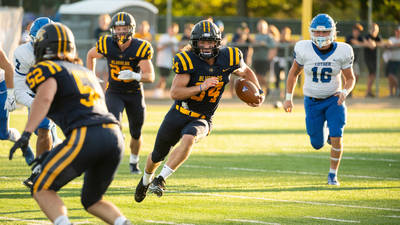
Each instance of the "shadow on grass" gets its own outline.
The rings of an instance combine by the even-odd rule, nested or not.
[[[303,129],[256,129],[258,128],[252,129],[243,129],[237,128],[239,129],[218,129],[212,130],[211,135],[227,135],[231,134],[250,135],[257,134],[255,135],[266,134],[272,135],[293,134],[305,134],[307,130]],[[345,133],[353,134],[372,133],[400,133],[400,129],[398,128],[370,128],[366,129],[362,128],[346,128]]]

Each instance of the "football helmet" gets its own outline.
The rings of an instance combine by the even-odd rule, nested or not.
[[[219,51],[221,43],[221,33],[217,25],[214,24],[214,23],[207,20],[203,20],[195,24],[195,25],[192,30],[189,42],[195,54],[197,54],[200,58],[205,59],[209,59],[215,57],[219,54]],[[215,45],[211,48],[211,52],[203,51],[201,50],[209,50],[204,48],[200,48],[198,44],[199,41],[215,41]]]
[[[312,19],[309,31],[310,31],[311,40],[320,48],[329,45],[335,40],[336,36],[336,24],[332,18],[327,14],[319,14]],[[330,31],[330,35],[323,37],[318,37],[314,35],[314,31]]]
[[[74,36],[70,29],[66,26],[60,23],[52,23],[44,26],[38,31],[34,43],[34,54],[37,62],[50,59],[71,60],[75,59],[76,53],[76,49],[75,45]]]
[[[35,19],[32,24],[29,33],[30,38],[31,36],[32,41],[34,41],[37,33],[39,29],[43,27],[45,25],[51,23],[53,23],[53,21],[47,17],[40,17],[36,19]]]
[[[111,26],[111,33],[114,40],[119,43],[122,44],[126,42],[130,39],[131,39],[135,31],[136,24],[135,20],[132,15],[126,12],[119,12],[112,17]],[[129,26],[128,32],[121,33],[117,33],[115,29],[116,26]]]

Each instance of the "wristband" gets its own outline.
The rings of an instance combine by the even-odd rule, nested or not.
[[[292,98],[292,93],[286,93],[286,95],[285,100],[289,101],[290,100],[291,102]]]
[[[347,98],[348,92],[348,90],[346,89],[342,89],[341,91]]]
[[[200,92],[202,92],[202,84],[198,85],[200,86]]]

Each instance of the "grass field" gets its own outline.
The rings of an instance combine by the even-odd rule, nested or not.
[[[215,126],[210,136],[198,143],[191,156],[182,167],[167,180],[168,190],[161,199],[151,194],[140,204],[133,200],[134,189],[141,176],[128,174],[128,149],[114,181],[104,197],[118,205],[125,215],[135,224],[354,224],[400,224],[400,107],[387,107],[378,99],[379,105],[356,104],[348,109],[348,122],[345,130],[344,147],[344,156],[339,173],[340,187],[327,186],[326,182],[329,166],[329,146],[317,151],[311,149],[308,137],[305,132],[304,113],[300,100],[292,115],[266,105],[255,110],[240,103],[223,103],[217,112],[214,122]],[[31,197],[28,190],[20,183],[31,173],[19,153],[13,161],[8,161],[8,153],[11,143],[2,140],[0,154],[0,224],[50,224]],[[96,219],[84,211],[80,203],[80,188],[83,180],[79,178],[66,186],[59,192],[69,209],[69,216],[75,224],[103,224],[100,220]],[[144,143],[140,162],[143,169],[147,154],[151,151],[157,130],[170,105],[148,104],[147,116],[143,131]],[[26,120],[26,111],[19,110],[12,114],[11,126],[22,130]],[[125,120],[124,134],[128,134],[127,120]]]

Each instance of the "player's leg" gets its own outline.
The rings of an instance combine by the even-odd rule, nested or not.
[[[130,95],[124,96],[125,107],[127,116],[128,117],[129,127],[131,137],[130,144],[130,148],[131,152],[129,162],[130,172],[134,174],[140,174],[141,172],[139,168],[139,155],[142,143],[141,131],[142,129],[145,117],[145,104],[144,100],[143,95],[135,94],[137,95]]]
[[[339,185],[339,181],[337,179],[337,174],[343,153],[342,139],[344,128],[346,121],[346,108],[345,104],[341,105],[337,105],[337,97],[333,97],[331,104],[326,111],[326,116],[328,124],[331,142],[330,166],[328,177],[328,184],[333,185]]]
[[[181,132],[182,136],[180,144],[174,148],[160,173],[160,175],[153,180],[149,187],[150,192],[157,194],[160,198],[165,190],[165,180],[173,173],[186,161],[190,154],[194,143],[204,137],[208,135],[210,128],[209,124],[206,120],[202,119],[196,119],[186,125]]]
[[[121,132],[117,129],[113,128],[104,129],[98,128],[92,128],[91,134],[93,133],[98,134],[87,138],[87,142],[92,144],[86,146],[88,159],[82,159],[83,161],[88,160],[92,162],[88,169],[86,170],[84,180],[81,197],[81,201],[86,210],[93,215],[101,219],[109,224],[122,224],[128,221],[117,207],[111,202],[103,199],[103,196],[114,178],[115,173],[122,158],[124,146],[124,143]],[[106,137],[104,141],[100,141],[96,140],[99,135]]]
[[[4,92],[0,94],[0,140],[8,140],[12,142],[16,142],[20,137],[21,136],[18,130],[14,128],[9,128],[9,113],[8,111],[4,109],[5,102],[7,97],[7,93],[5,85],[5,82],[1,82],[0,85],[0,92]],[[28,165],[30,165],[34,159],[34,156],[32,150],[30,146],[28,146],[28,148],[24,155],[25,160]]]
[[[309,135],[311,144],[313,148],[317,150],[323,147],[326,140],[327,135],[325,134],[326,132],[324,129],[325,120],[325,116],[323,112],[324,107],[323,106],[323,101],[315,101],[311,99],[308,97],[304,97],[304,103],[306,118],[305,117],[306,122],[306,126],[307,134]]]
[[[167,114],[164,119],[158,131],[153,151],[149,154],[147,159],[143,177],[141,179],[138,184],[136,188],[135,197],[135,201],[139,202],[143,201],[146,196],[147,190],[149,186],[153,179],[155,172],[172,148],[179,140],[181,136],[181,131],[184,127],[187,122],[188,118],[184,115],[178,112],[176,109],[172,108]]]

